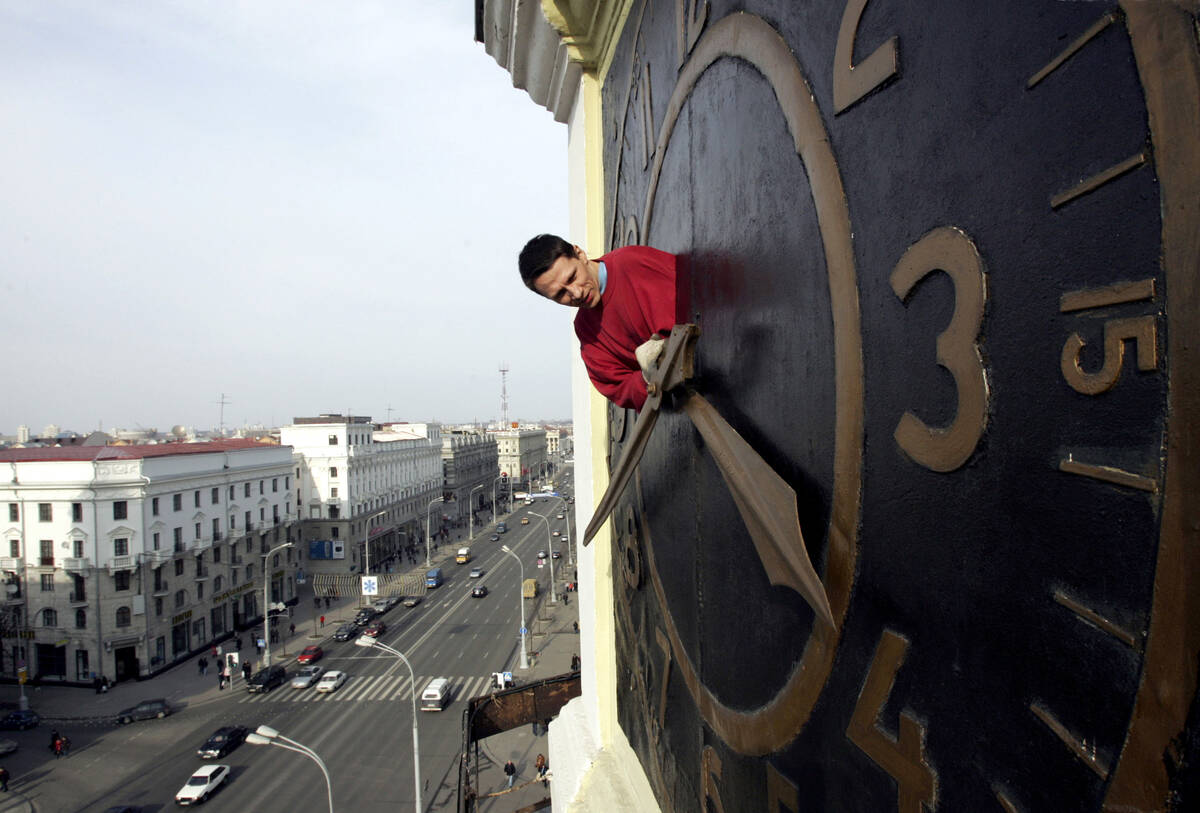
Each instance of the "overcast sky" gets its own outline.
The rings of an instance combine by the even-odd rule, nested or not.
[[[217,426],[220,394],[226,394],[225,425],[286,423],[294,416],[339,411],[397,420],[457,422],[500,417],[500,362],[507,362],[510,417],[531,420],[569,417],[570,311],[538,299],[520,286],[515,256],[527,238],[542,230],[566,234],[566,128],[527,96],[473,38],[473,0],[345,0],[336,3],[295,0],[1,0],[0,21],[0,285],[5,304],[1,332],[5,398],[0,399],[0,434],[14,434],[19,423],[38,433],[49,422],[76,431],[117,427]]]

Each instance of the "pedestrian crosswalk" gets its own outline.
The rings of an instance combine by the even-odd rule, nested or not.
[[[246,695],[237,702],[241,704],[250,703],[291,702],[321,702],[409,700],[413,684],[408,675],[391,674],[387,675],[361,676],[350,675],[345,683],[334,692],[324,693],[317,692],[314,687],[295,689],[287,682],[268,693]],[[451,687],[451,701],[470,698],[488,693],[493,687],[493,676],[459,676],[430,675],[416,677],[417,692],[423,690],[430,681],[438,677],[447,677]]]

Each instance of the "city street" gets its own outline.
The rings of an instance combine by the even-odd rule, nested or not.
[[[63,724],[58,727],[76,744],[73,755],[57,763],[44,749],[50,725],[22,734],[22,760],[34,754],[41,765],[24,770],[9,763],[13,775],[39,779],[36,810],[102,811],[119,804],[138,805],[144,810],[164,810],[190,775],[204,763],[194,752],[218,726],[236,724],[252,728],[265,724],[314,750],[325,761],[332,779],[334,808],[362,813],[410,808],[414,798],[411,720],[411,682],[408,669],[393,655],[326,638],[318,641],[326,652],[319,665],[348,673],[348,681],[332,694],[281,686],[266,694],[248,695],[239,679],[232,688],[165,718],[120,727]],[[539,578],[543,595],[525,603],[529,627],[536,632],[536,607],[548,599],[549,567],[538,568],[537,551],[548,548],[546,525],[536,518],[527,526],[518,521],[529,510],[549,517],[550,528],[565,532],[567,520],[556,520],[564,503],[540,500],[506,517],[510,531],[497,542],[489,541],[495,526],[487,526],[477,533],[470,565],[454,565],[453,554],[460,542],[442,543],[438,558],[446,578],[442,587],[428,590],[417,608],[395,607],[381,616],[388,628],[378,639],[406,654],[415,670],[418,693],[434,677],[447,677],[453,687],[450,702],[442,713],[418,711],[423,808],[446,809],[454,804],[464,699],[488,692],[493,671],[512,670],[520,683],[519,605],[520,577],[518,563],[499,549],[505,543],[520,557],[527,578]],[[205,806],[212,810],[326,811],[326,783],[318,766],[305,756],[276,747],[245,744],[217,762],[231,766],[231,779]],[[566,543],[554,541],[563,558],[554,562],[559,585],[570,578]],[[351,602],[319,632],[329,635],[354,613]],[[142,697],[158,697],[153,680],[137,687]],[[479,583],[490,588],[487,597],[471,598],[471,589]],[[468,573],[475,565],[484,569],[483,578],[469,579]],[[289,679],[298,667],[293,659],[287,663]],[[11,793],[1,810],[17,800]],[[87,703],[87,692],[79,692],[80,703]]]

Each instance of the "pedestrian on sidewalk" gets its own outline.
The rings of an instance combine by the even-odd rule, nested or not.
[[[247,682],[250,679],[252,670],[249,662],[248,661],[243,664],[242,669],[244,678]]]
[[[0,792],[8,792],[8,783],[10,776],[8,770],[4,767],[0,765]]]
[[[535,767],[537,775],[542,781],[544,787],[549,785],[546,777],[546,773],[548,768],[548,764],[544,755],[539,753],[537,756],[535,763]]]
[[[295,635],[295,624],[291,622],[290,627],[290,637]]]
[[[504,764],[504,772],[507,777],[507,788],[511,789],[513,787],[516,771],[514,763],[510,760]]]
[[[206,676],[207,673],[208,663],[207,659],[205,657],[201,656],[198,661],[198,666],[199,672],[201,676]]]

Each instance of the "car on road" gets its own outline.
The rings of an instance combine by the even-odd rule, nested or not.
[[[371,608],[364,608],[356,615],[354,622],[355,625],[361,627],[365,626],[371,622],[378,614]]]
[[[556,537],[560,536],[560,532],[557,528],[552,531],[552,536]]]
[[[319,646],[311,645],[304,648],[301,653],[297,656],[297,662],[301,664],[309,664],[314,663],[322,658],[324,654],[323,649]]]
[[[0,739],[0,756],[6,756],[16,752],[19,748],[19,744],[13,740],[7,739]]]
[[[526,525],[530,524],[530,521],[528,517],[522,517],[519,524]]]
[[[556,518],[560,520],[564,519],[564,514],[559,512],[556,516]]]
[[[469,578],[474,579],[481,578],[484,574],[484,570],[479,567],[475,567],[471,569],[469,574]]]
[[[536,557],[540,560],[544,560],[548,555],[545,550],[539,550]]]
[[[24,730],[36,727],[40,722],[40,716],[35,712],[31,710],[15,710],[0,718],[0,729],[9,730]]]
[[[252,693],[266,693],[285,682],[286,678],[286,669],[281,665],[276,664],[263,668],[252,676],[247,683],[247,692]]]
[[[386,623],[381,620],[375,620],[364,629],[363,634],[370,637],[377,638],[386,631],[387,627]]]
[[[316,686],[316,691],[325,693],[334,691],[344,684],[349,676],[345,673],[337,670],[330,670],[321,677]]]
[[[334,640],[339,641],[347,641],[358,636],[357,627],[353,624],[344,624],[336,630],[333,636]]]
[[[386,600],[387,609],[391,609],[400,604],[404,597],[398,596],[388,596]]]
[[[408,596],[403,599],[404,606],[408,608],[412,608],[418,605],[422,600],[420,596],[411,595],[413,596]]]
[[[171,708],[165,699],[160,698],[140,702],[135,706],[122,710],[116,715],[119,723],[128,724],[136,721],[166,717],[172,712]]]
[[[298,673],[294,676],[290,684],[292,688],[303,689],[314,685],[318,678],[322,675],[324,671],[323,667],[311,665],[300,668]]]
[[[245,726],[224,726],[216,730],[197,751],[197,755],[204,759],[215,759],[223,757],[243,743],[249,731]]]
[[[498,534],[494,534],[490,536],[490,541],[494,542],[499,541],[500,538]]]
[[[556,550],[552,552],[552,558],[555,559],[560,559],[562,555],[560,551]]]
[[[387,599],[377,599],[371,606],[375,611],[376,613],[380,615],[390,609],[392,605],[389,605]]]
[[[229,779],[230,769],[229,765],[217,764],[204,766],[195,772],[175,795],[175,803],[182,806],[201,803],[207,799],[225,782]]]
[[[474,598],[486,597],[488,593],[488,589],[486,585],[481,584],[474,587],[471,592],[471,596]]]

